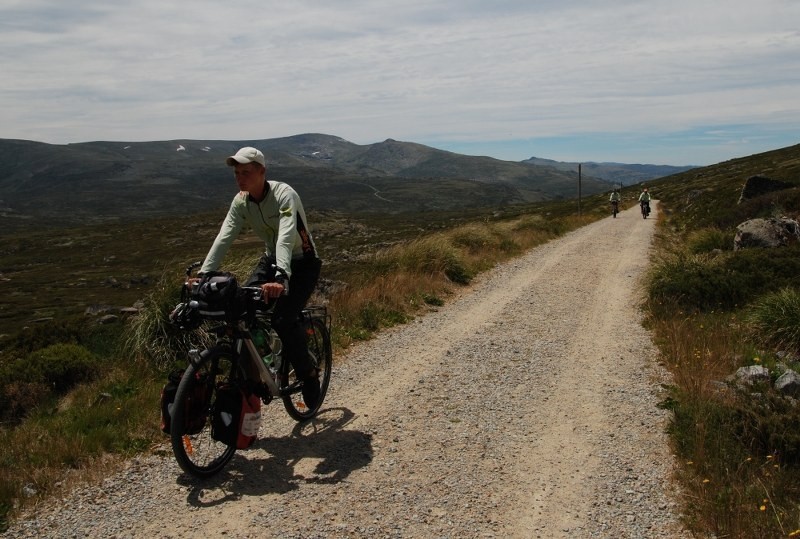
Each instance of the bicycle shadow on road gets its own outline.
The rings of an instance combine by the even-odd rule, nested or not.
[[[345,428],[356,415],[347,408],[330,408],[321,410],[312,420],[296,424],[289,436],[259,438],[251,449],[239,451],[224,470],[210,479],[200,480],[183,473],[178,479],[179,484],[189,487],[187,502],[193,507],[209,507],[236,500],[246,496],[259,496],[267,494],[281,494],[295,490],[303,483],[339,483],[356,470],[366,466],[373,460],[372,434]]]

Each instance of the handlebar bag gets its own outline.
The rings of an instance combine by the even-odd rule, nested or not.
[[[198,313],[206,318],[217,319],[234,319],[241,314],[244,308],[243,303],[243,294],[234,275],[227,272],[207,272],[194,287],[192,294],[192,299],[198,302]]]

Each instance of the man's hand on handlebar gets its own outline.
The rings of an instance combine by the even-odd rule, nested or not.
[[[281,270],[275,266],[278,275],[278,282],[269,282],[259,285],[257,285],[261,292],[261,299],[265,300],[278,298],[283,295],[287,294],[287,287],[284,283],[288,281],[285,271]],[[191,291],[194,291],[196,287],[201,281],[203,277],[200,275],[194,277],[190,277],[191,270],[200,265],[200,263],[195,263],[187,269],[187,277],[184,285]]]
[[[262,285],[261,286],[262,293],[264,298],[273,299],[280,297],[284,292],[285,288],[283,284],[276,282],[269,282]]]

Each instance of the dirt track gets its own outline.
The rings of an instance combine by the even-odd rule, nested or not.
[[[451,304],[353,349],[335,368],[329,396],[317,421],[302,426],[292,423],[278,402],[264,409],[265,424],[255,448],[239,454],[220,477],[201,484],[183,476],[168,454],[139,459],[99,486],[78,491],[57,508],[41,510],[38,519],[21,522],[6,535],[30,537],[178,537],[189,536],[266,537],[682,537],[670,488],[671,459],[664,430],[666,414],[656,407],[663,374],[657,367],[657,354],[639,321],[640,277],[645,269],[656,217],[642,220],[637,207],[583,228],[496,269]]]

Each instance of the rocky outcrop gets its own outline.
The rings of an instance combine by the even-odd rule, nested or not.
[[[791,370],[787,370],[775,381],[775,389],[781,394],[790,396],[794,398],[800,398],[800,374],[797,373]]]
[[[758,364],[739,368],[734,376],[730,377],[729,382],[733,382],[740,388],[750,388],[759,384],[769,383],[772,375],[769,369]],[[772,386],[775,391],[782,396],[796,399],[800,397],[800,375],[794,370],[782,365],[778,371],[783,370],[783,372],[776,380]]]
[[[737,226],[734,242],[734,250],[752,247],[765,247],[770,248],[783,247],[800,241],[800,225],[796,220],[785,218],[775,218],[763,219],[759,218],[746,221]]]

